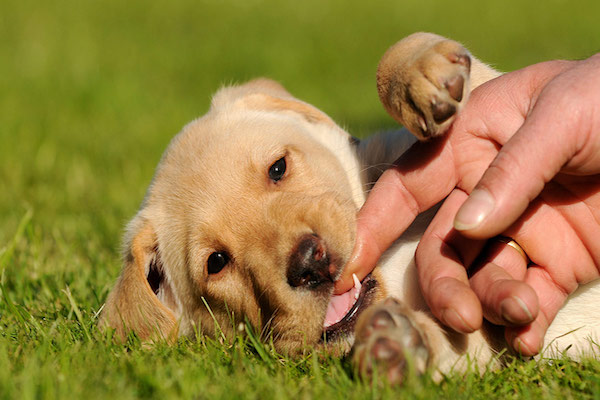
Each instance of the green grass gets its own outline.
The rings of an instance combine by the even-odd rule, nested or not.
[[[282,82],[297,96],[320,107],[357,135],[393,125],[378,103],[374,87],[374,72],[379,57],[392,42],[416,30],[434,31],[460,40],[482,59],[505,71],[550,58],[585,58],[600,49],[600,3],[596,0],[568,2],[564,0],[483,2],[472,0],[457,2],[423,0],[391,1],[337,0],[333,1],[189,0],[174,1],[110,0],[57,1],[3,0],[0,11],[0,398],[36,399],[60,398],[372,398],[405,396],[411,398],[476,398],[567,397],[600,398],[600,361],[539,363],[515,360],[507,369],[480,377],[474,373],[450,376],[437,385],[428,378],[416,379],[400,390],[354,380],[345,362],[313,353],[295,361],[275,354],[270,346],[257,345],[245,338],[226,345],[203,338],[147,349],[132,339],[126,346],[116,345],[96,329],[96,315],[120,269],[119,242],[123,225],[138,207],[164,147],[182,125],[206,111],[212,93],[222,84],[266,75]]]

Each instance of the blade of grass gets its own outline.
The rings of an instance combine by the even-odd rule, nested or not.
[[[272,357],[268,354],[264,346],[264,343],[259,340],[258,339],[251,325],[246,321],[245,327],[245,331],[248,338],[252,344],[261,359],[271,367],[273,363]]]
[[[68,284],[65,289],[62,290],[66,295],[71,305],[73,313],[74,312],[76,316],[76,317],[84,331],[86,337],[87,337],[88,341],[91,341],[91,336],[88,328],[84,320],[81,312],[74,299],[68,286]]]
[[[4,270],[6,266],[11,258],[17,245],[20,241],[26,228],[32,220],[33,214],[33,209],[28,208],[24,215],[21,219],[14,235],[9,244],[0,250],[0,270]]]
[[[205,298],[203,297],[202,296],[202,300],[204,304],[209,312],[219,332],[222,339],[223,339],[224,343],[226,342],[226,338],[222,329],[218,321],[212,311]]]
[[[21,311],[14,303],[10,297],[8,292],[5,290],[4,285],[0,285],[0,290],[3,295],[4,301],[11,315],[13,315],[17,320],[23,327],[27,332],[30,332],[30,329],[26,319]]]

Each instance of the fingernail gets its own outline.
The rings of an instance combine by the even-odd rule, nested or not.
[[[475,189],[466,201],[461,207],[456,215],[454,222],[454,228],[459,231],[472,229],[478,227],[483,221],[493,210],[495,206],[495,202],[492,196],[485,189]]]
[[[543,342],[541,343],[540,344],[539,348],[534,350],[530,346],[526,344],[526,342],[517,337],[513,340],[512,345],[513,349],[516,351],[521,355],[530,357],[540,353],[542,350],[543,346]]]
[[[474,329],[468,325],[460,315],[453,309],[448,308],[442,310],[441,317],[443,323],[457,331],[463,333],[470,333],[474,331]]]
[[[353,287],[352,284],[353,283],[352,278],[347,278],[346,274],[342,274],[335,280],[334,285],[334,294],[339,294],[344,293],[351,289]]]
[[[500,304],[500,309],[502,317],[509,322],[519,325],[529,323],[534,319],[532,314],[525,303],[517,296],[513,296],[503,300]]]

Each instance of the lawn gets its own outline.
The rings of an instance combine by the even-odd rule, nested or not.
[[[375,64],[388,46],[413,31],[432,31],[460,40],[480,58],[506,71],[551,58],[584,58],[600,50],[600,4],[597,0],[563,1],[506,0],[502,2],[410,0],[403,1],[355,0],[314,1],[218,0],[102,0],[63,1],[3,0],[0,16],[0,398],[34,399],[53,398],[343,398],[512,398],[531,397],[600,398],[600,362],[557,360],[550,363],[514,360],[506,370],[485,374],[450,375],[437,385],[428,378],[416,379],[403,388],[391,388],[354,379],[346,363],[320,353],[291,360],[248,338],[222,344],[202,337],[181,341],[175,346],[157,345],[149,350],[133,338],[125,345],[117,345],[96,329],[97,313],[120,269],[119,244],[124,223],[136,212],[164,147],[183,125],[206,111],[212,94],[221,85],[263,75],[279,80],[295,95],[320,107],[356,135],[395,125],[378,103],[374,82]]]

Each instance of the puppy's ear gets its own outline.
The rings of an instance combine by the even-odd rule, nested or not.
[[[215,95],[212,101],[212,109],[217,110],[229,107],[244,107],[248,109],[292,113],[300,116],[312,123],[324,123],[332,126],[336,124],[324,113],[313,106],[297,99],[284,89],[283,86],[276,82],[265,78],[260,78],[251,81],[243,85],[223,88]]]
[[[173,312],[159,300],[157,293],[172,300],[172,292],[169,287],[167,291],[160,285],[166,285],[162,263],[158,249],[157,237],[152,224],[138,215],[129,225],[124,259],[124,266],[117,282],[108,297],[100,319],[100,326],[114,328],[118,337],[124,341],[130,331],[134,332],[144,341],[162,338],[172,342],[177,336],[177,321]]]

